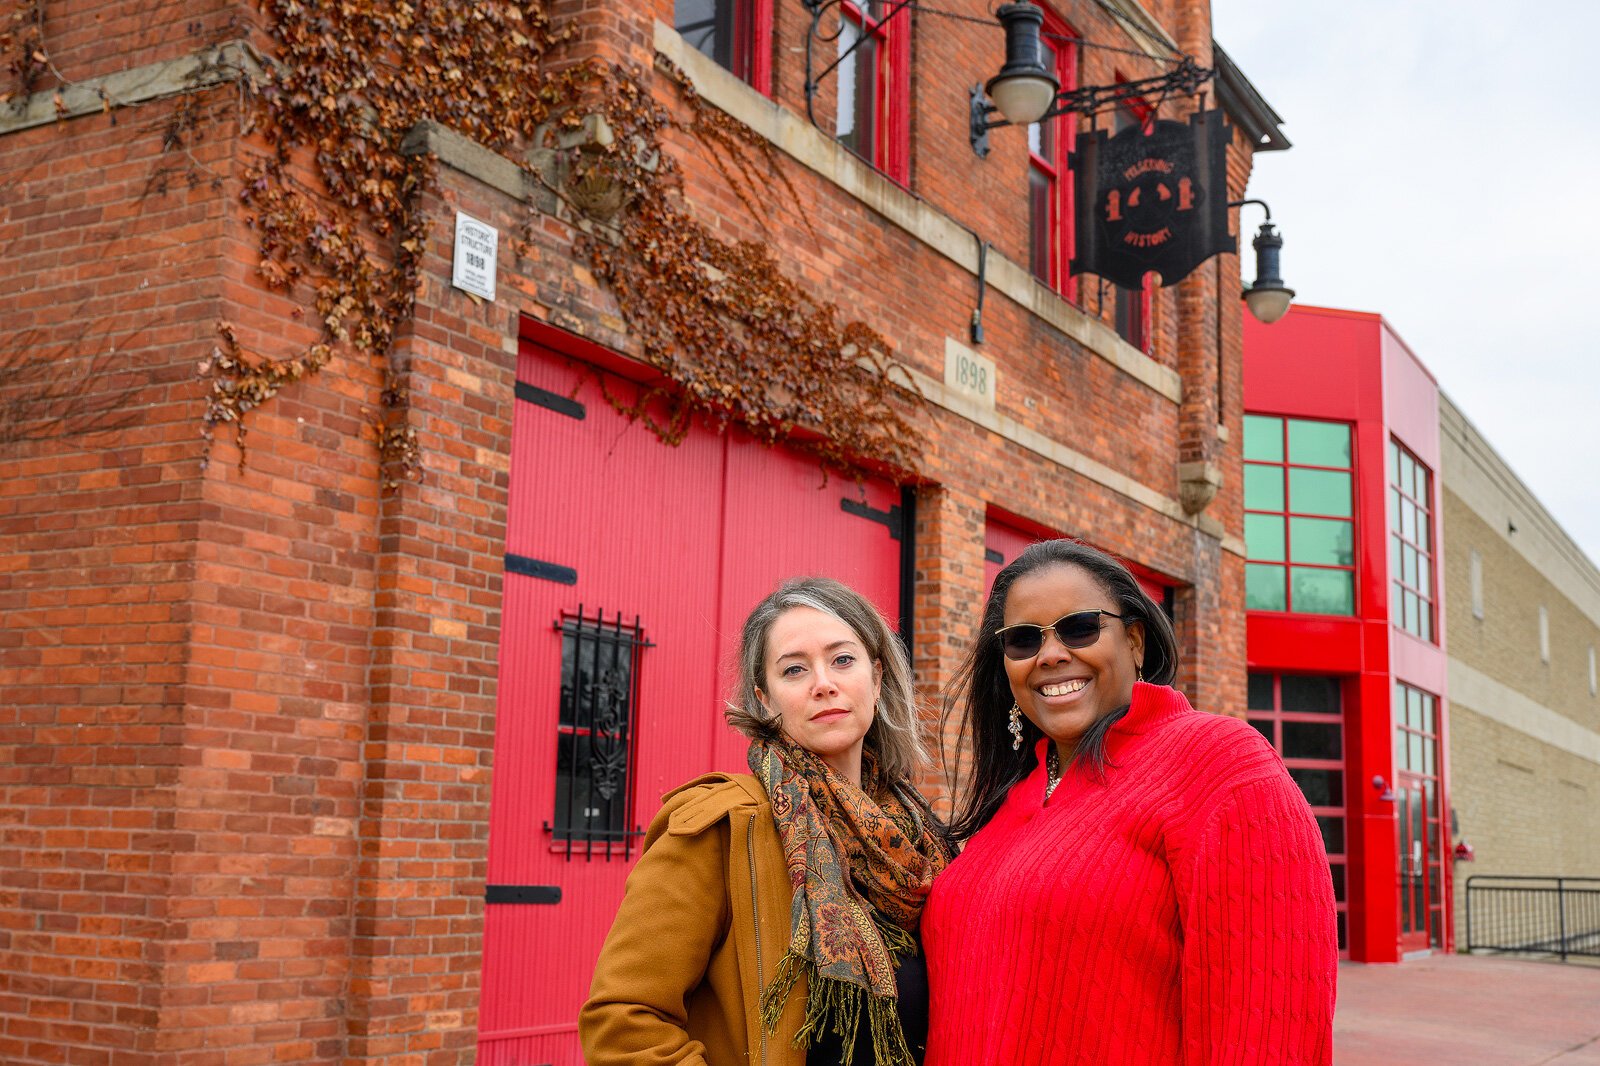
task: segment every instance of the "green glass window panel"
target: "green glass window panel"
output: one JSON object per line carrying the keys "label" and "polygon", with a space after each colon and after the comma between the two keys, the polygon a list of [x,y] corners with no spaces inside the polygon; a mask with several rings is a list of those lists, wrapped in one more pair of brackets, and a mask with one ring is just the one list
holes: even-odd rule
{"label": "green glass window panel", "polygon": [[1247,464],[1244,468],[1245,509],[1265,511],[1283,511],[1285,506],[1283,467]]}
{"label": "green glass window panel", "polygon": [[1428,596],[1432,591],[1431,578],[1431,568],[1429,560],[1426,555],[1418,553],[1416,561],[1416,586],[1424,596]]}
{"label": "green glass window panel", "polygon": [[1354,603],[1352,571],[1290,567],[1293,610],[1297,612],[1348,615],[1353,614]]}
{"label": "green glass window panel", "polygon": [[1391,530],[1398,531],[1400,519],[1401,499],[1398,490],[1392,488],[1389,492],[1389,506],[1390,526]]}
{"label": "green glass window panel", "polygon": [[1245,533],[1248,558],[1252,560],[1285,561],[1285,523],[1282,517],[1274,515],[1245,514]]}
{"label": "green glass window panel", "polygon": [[1412,474],[1413,478],[1411,494],[1415,500],[1421,502],[1426,500],[1428,475],[1426,468],[1419,463],[1413,462],[1412,467]]}
{"label": "green glass window panel", "polygon": [[1422,715],[1421,724],[1422,730],[1428,733],[1435,733],[1435,712],[1436,702],[1433,696],[1422,696],[1420,702]]}
{"label": "green glass window panel", "polygon": [[1299,513],[1348,517],[1352,516],[1352,483],[1350,474],[1341,472],[1291,468],[1288,472],[1289,492],[1289,510]]}
{"label": "green glass window panel", "polygon": [[1290,522],[1291,561],[1343,566],[1354,566],[1353,522],[1345,521],[1305,518],[1292,518]]}
{"label": "green glass window panel", "polygon": [[1395,732],[1395,764],[1397,769],[1406,769],[1406,759],[1407,749],[1405,732],[1397,728]]}
{"label": "green glass window panel", "polygon": [[1390,575],[1392,579],[1398,580],[1401,572],[1402,552],[1402,542],[1397,535],[1391,535],[1390,542],[1391,551],[1390,566]]}
{"label": "green glass window panel", "polygon": [[1287,603],[1284,566],[1249,563],[1246,570],[1246,609],[1282,611],[1287,610]]}
{"label": "green glass window panel", "polygon": [[1407,586],[1416,587],[1417,581],[1417,571],[1418,555],[1415,548],[1408,544],[1402,546],[1402,556],[1401,579]]}
{"label": "green glass window panel", "polygon": [[1283,419],[1257,415],[1244,415],[1244,458],[1279,463],[1283,462]]}
{"label": "green glass window panel", "polygon": [[1408,589],[1403,592],[1403,606],[1402,627],[1409,632],[1416,632],[1417,628],[1418,604],[1415,593]]}
{"label": "green glass window panel", "polygon": [[1420,729],[1422,725],[1423,694],[1419,691],[1408,686],[1406,690],[1407,696],[1407,724],[1413,728]]}
{"label": "green glass window panel", "polygon": [[1419,620],[1418,636],[1427,641],[1433,641],[1433,625],[1430,605],[1424,601],[1421,605],[1421,614]]}
{"label": "green glass window panel", "polygon": [[1399,485],[1400,465],[1400,450],[1398,444],[1391,439],[1388,449],[1388,470],[1389,474],[1388,483],[1392,486]]}
{"label": "green glass window panel", "polygon": [[1401,624],[1403,619],[1403,602],[1404,590],[1399,581],[1397,571],[1395,580],[1391,586],[1392,595],[1391,612],[1391,623],[1397,625]]}
{"label": "green glass window panel", "polygon": [[1271,674],[1251,673],[1247,675],[1247,710],[1274,710],[1273,676]]}
{"label": "green glass window panel", "polygon": [[1346,467],[1351,466],[1350,439],[1350,428],[1347,424],[1290,419],[1288,423],[1288,462],[1321,466]]}
{"label": "green glass window panel", "polygon": [[1408,733],[1407,737],[1408,745],[1408,758],[1407,765],[1410,770],[1422,771],[1424,767],[1424,738],[1418,733]]}
{"label": "green glass window panel", "polygon": [[1415,541],[1415,511],[1414,506],[1409,500],[1401,499],[1399,510],[1400,519],[1399,528],[1401,537],[1408,541]]}

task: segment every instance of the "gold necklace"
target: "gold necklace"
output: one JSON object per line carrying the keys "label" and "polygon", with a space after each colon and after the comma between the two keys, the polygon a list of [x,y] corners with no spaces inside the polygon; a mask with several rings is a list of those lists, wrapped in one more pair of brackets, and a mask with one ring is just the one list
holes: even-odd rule
{"label": "gold necklace", "polygon": [[1059,757],[1055,746],[1053,742],[1049,748],[1046,761],[1047,777],[1047,785],[1045,791],[1045,800],[1049,799],[1060,782],[1062,776]]}

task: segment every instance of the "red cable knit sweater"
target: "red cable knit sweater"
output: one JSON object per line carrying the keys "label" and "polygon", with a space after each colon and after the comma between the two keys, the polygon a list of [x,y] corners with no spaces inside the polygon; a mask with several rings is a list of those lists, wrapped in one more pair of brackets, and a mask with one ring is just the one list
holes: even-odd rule
{"label": "red cable knit sweater", "polygon": [[1337,953],[1332,886],[1321,837],[1305,801],[1273,751],[1251,727],[1236,719],[1197,712],[1171,688],[1138,683],[1130,712],[1107,733],[1108,770],[1103,784],[1081,767],[1070,769],[1049,802],[1043,802],[1044,764],[1013,788],[996,815],[936,881],[921,923],[932,997],[926,1066],[1098,1066],[1331,1063]]}

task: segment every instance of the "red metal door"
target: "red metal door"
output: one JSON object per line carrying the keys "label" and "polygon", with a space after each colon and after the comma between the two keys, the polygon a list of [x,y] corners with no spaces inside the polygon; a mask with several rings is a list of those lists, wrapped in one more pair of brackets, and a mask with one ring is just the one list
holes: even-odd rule
{"label": "red metal door", "polygon": [[[479,1039],[483,1066],[579,1065],[575,1015],[587,993],[594,960],[619,904],[638,838],[575,842],[558,831],[558,738],[584,732],[562,721],[563,655],[572,652],[561,627],[581,613],[637,623],[646,646],[635,653],[633,712],[623,780],[630,808],[623,829],[647,825],[664,792],[709,769],[744,770],[744,742],[725,726],[721,714],[743,615],[782,577],[817,572],[849,581],[872,598],[892,620],[898,614],[901,552],[889,526],[899,520],[899,494],[890,484],[825,480],[814,462],[731,435],[695,428],[673,448],[613,411],[587,368],[527,343],[520,356],[513,442],[492,806]],[[608,375],[606,391],[627,398],[635,386]]]}

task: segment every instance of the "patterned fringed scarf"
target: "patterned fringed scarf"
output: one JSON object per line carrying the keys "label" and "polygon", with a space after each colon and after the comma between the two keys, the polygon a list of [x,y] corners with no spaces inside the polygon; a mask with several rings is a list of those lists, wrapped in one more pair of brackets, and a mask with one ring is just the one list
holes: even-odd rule
{"label": "patterned fringed scarf", "polygon": [[864,751],[860,789],[834,772],[820,757],[785,739],[753,741],[747,761],[770,798],[793,889],[791,943],[759,1000],[762,1024],[774,1031],[794,983],[804,974],[808,984],[806,1018],[793,1044],[807,1048],[826,1025],[843,1038],[845,1066],[850,1066],[863,1007],[867,1014],[877,1066],[913,1066],[898,1014],[895,969],[899,959],[917,950],[914,935],[932,879],[949,861],[949,853],[926,808],[911,810],[881,776],[872,752]]}

